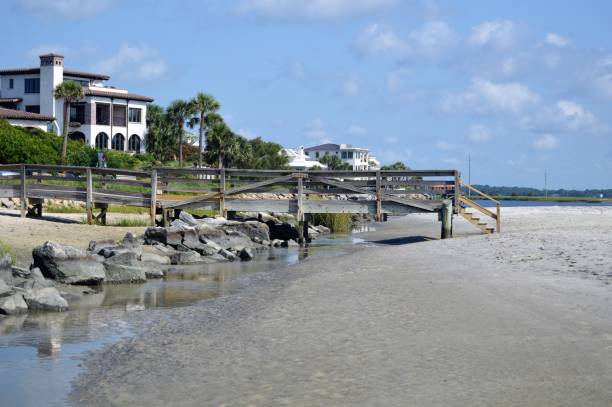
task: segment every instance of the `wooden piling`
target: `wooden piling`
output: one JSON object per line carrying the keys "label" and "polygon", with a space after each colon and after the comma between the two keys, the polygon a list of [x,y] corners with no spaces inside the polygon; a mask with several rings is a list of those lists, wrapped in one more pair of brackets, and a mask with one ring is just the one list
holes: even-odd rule
{"label": "wooden piling", "polygon": [[451,238],[452,236],[453,209],[453,205],[451,200],[444,200],[441,210],[442,225],[441,238],[444,239]]}
{"label": "wooden piling", "polygon": [[27,195],[26,172],[26,166],[21,164],[20,173],[20,180],[21,184],[20,193],[20,204],[21,216],[22,218],[26,217],[27,211]]}
{"label": "wooden piling", "polygon": [[381,172],[377,170],[376,175],[376,209],[375,220],[380,223],[383,219],[382,218],[382,202],[381,179]]}
{"label": "wooden piling", "polygon": [[87,220],[87,224],[91,225],[93,222],[93,187],[92,172],[91,168],[87,168],[86,171],[86,204]]}
{"label": "wooden piling", "polygon": [[150,210],[149,214],[150,218],[150,225],[155,227],[156,223],[156,217],[157,195],[157,170],[153,169],[151,173],[151,187]]}

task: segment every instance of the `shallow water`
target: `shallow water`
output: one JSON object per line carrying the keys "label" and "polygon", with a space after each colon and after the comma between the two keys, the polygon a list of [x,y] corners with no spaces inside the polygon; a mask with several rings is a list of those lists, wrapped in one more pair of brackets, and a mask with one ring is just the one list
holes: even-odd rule
{"label": "shallow water", "polygon": [[321,238],[305,248],[285,249],[271,249],[257,255],[253,261],[174,267],[163,280],[151,280],[139,285],[117,285],[105,286],[98,292],[86,295],[80,301],[71,301],[71,310],[61,313],[35,313],[14,317],[0,317],[0,406],[62,406],[71,386],[71,380],[79,373],[79,360],[87,352],[137,332],[140,325],[135,321],[145,321],[148,313],[164,308],[187,306],[203,300],[209,300],[232,294],[248,286],[254,277],[307,259],[341,255],[355,249],[355,245],[364,242],[355,235]]}
{"label": "shallow water", "polygon": [[[567,201],[560,202],[548,201],[531,201],[509,200],[500,201],[502,207],[532,207],[555,206],[612,206],[612,201],[602,202],[591,202],[577,201],[573,202]],[[489,200],[476,200],[474,201],[485,207],[494,207],[495,203]]]}

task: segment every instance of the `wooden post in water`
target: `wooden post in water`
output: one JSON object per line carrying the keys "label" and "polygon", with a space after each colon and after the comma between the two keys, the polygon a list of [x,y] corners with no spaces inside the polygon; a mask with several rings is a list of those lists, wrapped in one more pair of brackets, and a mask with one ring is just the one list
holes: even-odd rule
{"label": "wooden post in water", "polygon": [[86,204],[87,220],[87,224],[91,225],[93,222],[93,189],[92,170],[88,167],[86,170]]}
{"label": "wooden post in water", "polygon": [[380,170],[376,172],[376,202],[377,200],[376,211],[375,219],[378,223],[382,221],[382,202],[381,181],[381,174]]}
{"label": "wooden post in water", "polygon": [[20,174],[21,178],[20,203],[21,215],[22,218],[26,217],[27,209],[27,195],[26,172],[26,167],[25,165],[21,165],[21,170]]}
{"label": "wooden post in water", "polygon": [[157,170],[153,169],[151,173],[151,187],[150,210],[150,225],[155,227],[156,223],[156,202],[157,192]]}
{"label": "wooden post in water", "polygon": [[497,233],[500,233],[501,229],[501,211],[500,204],[498,201],[496,204],[496,228]]}
{"label": "wooden post in water", "polygon": [[443,205],[441,209],[442,226],[442,230],[441,237],[443,239],[451,238],[452,236],[453,207],[452,200],[448,199],[443,201]]}

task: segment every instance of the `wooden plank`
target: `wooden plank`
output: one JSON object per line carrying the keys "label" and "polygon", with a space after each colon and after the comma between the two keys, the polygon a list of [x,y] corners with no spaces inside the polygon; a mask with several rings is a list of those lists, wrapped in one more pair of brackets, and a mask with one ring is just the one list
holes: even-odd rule
{"label": "wooden plank", "polygon": [[[297,210],[297,218],[298,222],[303,222],[304,218],[303,201],[304,203],[303,183],[303,179],[302,177],[298,177],[297,182],[298,183],[297,188],[298,189],[297,196],[298,207]],[[303,238],[303,236],[300,237]],[[303,232],[303,227],[302,230]]]}
{"label": "wooden plank", "polygon": [[150,203],[150,225],[155,227],[155,221],[157,205],[156,200],[157,202],[157,171],[152,169],[151,176],[151,180],[150,184],[151,188]]}
{"label": "wooden plank", "polygon": [[26,166],[22,164],[20,172],[21,179],[20,198],[20,204],[21,216],[23,219],[26,215],[27,209],[27,194],[26,171]]}
{"label": "wooden plank", "polygon": [[460,201],[475,209],[492,218],[495,219],[497,218],[497,215],[491,211],[477,203],[469,199],[464,196],[460,196]]}
{"label": "wooden plank", "polygon": [[0,198],[12,198],[19,197],[21,189],[20,185],[0,185]]}
{"label": "wooden plank", "polygon": [[93,186],[92,173],[90,168],[87,168],[86,175],[86,190],[87,188],[86,201],[87,222],[90,226],[93,222]]}

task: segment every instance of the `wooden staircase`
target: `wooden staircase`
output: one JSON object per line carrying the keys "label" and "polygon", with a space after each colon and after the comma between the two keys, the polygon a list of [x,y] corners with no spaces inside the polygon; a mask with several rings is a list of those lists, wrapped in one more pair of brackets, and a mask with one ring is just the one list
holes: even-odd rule
{"label": "wooden staircase", "polygon": [[[484,207],[471,199],[471,196],[467,196],[463,193],[459,195],[459,214],[469,222],[477,227],[487,234],[491,234],[495,232],[499,233],[501,229],[501,206],[500,202],[470,185],[460,181],[460,185],[474,192],[479,199],[486,199],[495,203],[496,207],[495,213],[489,209]],[[482,219],[482,215],[495,220],[495,226],[490,226],[487,222]],[[468,212],[467,208],[476,210],[481,213]]]}

